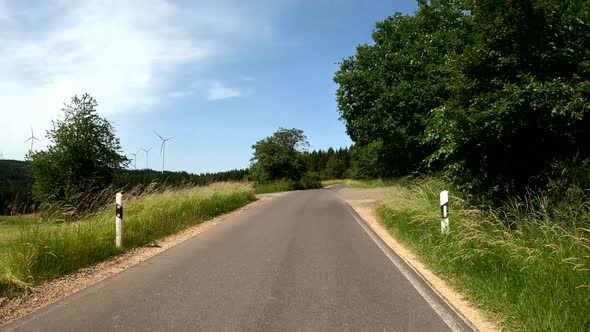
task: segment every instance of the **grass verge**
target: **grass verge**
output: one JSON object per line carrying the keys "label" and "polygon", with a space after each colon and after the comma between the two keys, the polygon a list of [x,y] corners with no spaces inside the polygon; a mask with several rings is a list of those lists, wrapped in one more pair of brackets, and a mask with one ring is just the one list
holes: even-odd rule
{"label": "grass verge", "polygon": [[359,180],[354,180],[350,179],[345,181],[349,187],[354,188],[370,188],[387,187],[401,185],[405,185],[411,183],[412,180],[409,178],[398,178],[396,179],[381,179]]}
{"label": "grass verge", "polygon": [[325,180],[321,181],[322,187],[326,187],[334,185],[346,183],[349,180],[339,179],[333,179],[331,180]]}
{"label": "grass verge", "polygon": [[[421,179],[409,184],[392,186],[389,197],[381,202],[377,211],[381,221],[391,233],[415,251],[427,265],[467,296],[470,300],[495,316],[503,317],[502,325],[509,330],[536,331],[590,331],[590,231],[587,226],[575,220],[563,221],[549,220],[541,214],[523,210],[521,205],[515,204],[501,211],[482,211],[475,209],[458,197],[450,197],[450,235],[444,236],[440,232],[439,192],[447,186],[436,179]],[[512,219],[509,227],[506,218]]]}
{"label": "grass verge", "polygon": [[261,194],[279,192],[289,191],[296,190],[317,189],[322,188],[322,183],[318,180],[308,178],[304,178],[298,181],[292,181],[288,180],[276,181],[264,183],[254,183],[253,187],[256,194]]}
{"label": "grass verge", "polygon": [[289,191],[294,190],[294,187],[292,183],[288,181],[274,181],[276,182],[262,183],[257,183],[253,185],[256,194],[261,194],[278,192]]}
{"label": "grass verge", "polygon": [[74,222],[62,223],[47,222],[19,226],[18,231],[3,232],[7,246],[0,249],[4,253],[0,258],[0,295],[8,296],[25,288],[96,263],[136,247],[143,246],[161,238],[243,206],[255,200],[254,192],[249,184],[218,183],[210,186],[176,190],[167,190],[125,200],[123,248],[119,249],[114,246],[114,212],[112,207],[82,218]]}

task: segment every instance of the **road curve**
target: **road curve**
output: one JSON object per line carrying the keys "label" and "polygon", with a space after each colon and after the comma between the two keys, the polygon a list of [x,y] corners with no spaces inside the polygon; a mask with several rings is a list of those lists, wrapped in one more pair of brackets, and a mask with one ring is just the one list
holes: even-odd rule
{"label": "road curve", "polygon": [[226,330],[253,331],[445,331],[470,330],[419,278],[408,281],[408,270],[402,273],[390,257],[396,253],[387,252],[339,198],[337,188],[291,192],[238,215],[140,264],[10,324],[0,329],[7,331],[170,331]]}

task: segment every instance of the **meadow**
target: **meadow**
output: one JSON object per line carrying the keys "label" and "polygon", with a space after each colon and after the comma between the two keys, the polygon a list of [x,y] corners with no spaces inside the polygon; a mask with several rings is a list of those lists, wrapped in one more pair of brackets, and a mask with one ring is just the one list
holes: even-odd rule
{"label": "meadow", "polygon": [[56,208],[48,214],[0,217],[0,296],[10,296],[40,283],[94,264],[134,248],[150,244],[157,240],[220,215],[239,208],[255,200],[255,193],[252,185],[245,183],[216,183],[205,187],[163,188],[137,196],[126,195],[124,199],[124,218],[123,247],[118,249],[115,245],[114,206],[108,205],[93,213],[76,216],[75,218],[64,218],[63,213],[68,213]]}

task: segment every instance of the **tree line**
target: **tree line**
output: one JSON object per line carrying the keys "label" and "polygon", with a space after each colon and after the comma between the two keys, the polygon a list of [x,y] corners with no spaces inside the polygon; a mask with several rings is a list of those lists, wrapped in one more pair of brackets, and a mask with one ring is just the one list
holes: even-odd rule
{"label": "tree line", "polygon": [[9,160],[0,160],[0,215],[6,215],[12,212],[27,212],[31,210],[31,206],[33,202],[31,194],[33,180],[29,171],[29,163],[23,161]]}
{"label": "tree line", "polygon": [[590,157],[590,21],[590,1],[574,0],[430,0],[418,0],[418,11],[411,15],[396,14],[376,24],[371,44],[359,45],[354,55],[342,61],[334,79],[338,85],[337,96],[338,111],[354,144],[360,165],[357,176],[378,177],[402,176],[414,173],[440,173],[478,202],[498,202],[515,195],[523,195],[532,190],[555,193],[581,186],[585,194],[590,183],[586,166]]}
{"label": "tree line", "polygon": [[137,186],[141,186],[145,187],[155,182],[161,185],[168,186],[179,186],[183,185],[204,186],[215,182],[238,181],[242,181],[246,180],[249,172],[248,169],[238,169],[212,173],[203,173],[199,174],[189,173],[185,171],[175,172],[168,171],[162,172],[149,169],[137,170],[118,169],[114,173],[113,185],[117,188],[132,188]]}
{"label": "tree line", "polygon": [[[195,174],[195,173],[166,171],[162,173],[154,170],[141,170],[115,169],[113,175],[112,187],[125,190],[141,187],[145,188],[152,185],[172,187],[189,185],[202,186],[216,182],[235,181],[243,181],[247,179],[249,173],[248,169],[238,169],[220,172]],[[35,212],[40,204],[40,200],[35,200],[32,195],[33,179],[30,169],[30,162],[13,160],[0,160],[0,215],[18,214]]]}

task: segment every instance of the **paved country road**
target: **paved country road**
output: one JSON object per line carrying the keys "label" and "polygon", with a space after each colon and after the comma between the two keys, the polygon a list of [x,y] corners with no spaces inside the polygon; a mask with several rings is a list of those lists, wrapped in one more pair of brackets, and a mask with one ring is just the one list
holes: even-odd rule
{"label": "paved country road", "polygon": [[193,331],[201,330],[280,331],[432,331],[469,330],[468,326],[407,268],[398,259],[339,198],[338,193],[342,186],[325,189],[291,192],[246,211],[140,264],[4,327],[6,331]]}

